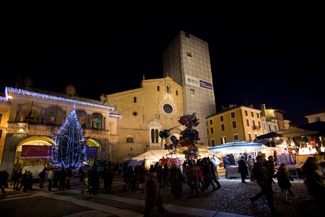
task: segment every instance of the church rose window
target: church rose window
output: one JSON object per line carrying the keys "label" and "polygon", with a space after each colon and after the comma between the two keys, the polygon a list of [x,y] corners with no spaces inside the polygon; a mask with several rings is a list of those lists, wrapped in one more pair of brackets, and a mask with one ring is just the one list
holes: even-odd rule
{"label": "church rose window", "polygon": [[163,107],[164,111],[169,114],[173,112],[173,107],[169,104],[165,104]]}

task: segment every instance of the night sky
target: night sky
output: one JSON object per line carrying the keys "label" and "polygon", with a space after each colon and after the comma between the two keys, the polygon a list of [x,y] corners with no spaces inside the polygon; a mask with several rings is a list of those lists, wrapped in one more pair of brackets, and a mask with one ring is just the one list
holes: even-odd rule
{"label": "night sky", "polygon": [[162,52],[179,31],[183,30],[209,43],[210,57],[213,76],[217,110],[230,104],[245,105],[253,104],[255,108],[260,109],[260,104],[265,103],[267,108],[272,107],[286,111],[285,119],[291,120],[296,125],[307,123],[306,114],[325,108],[325,82],[323,77],[325,73],[324,52],[324,20],[317,12],[301,13],[301,11],[294,13],[285,10],[281,13],[272,12],[255,14],[234,12],[215,15],[197,15],[183,13],[177,16],[172,14],[149,14],[140,19],[136,14],[120,15],[93,14],[82,13],[76,16],[62,17],[60,13],[47,16],[45,11],[41,16],[32,13],[27,16],[17,14],[10,17],[2,32],[5,36],[1,72],[0,91],[4,91],[5,86],[15,86],[16,78],[20,75],[22,79],[29,77],[33,80],[32,87],[63,93],[66,85],[73,84],[79,96],[99,100],[100,94],[107,94],[139,88],[143,73],[147,79],[163,77],[162,64]]}

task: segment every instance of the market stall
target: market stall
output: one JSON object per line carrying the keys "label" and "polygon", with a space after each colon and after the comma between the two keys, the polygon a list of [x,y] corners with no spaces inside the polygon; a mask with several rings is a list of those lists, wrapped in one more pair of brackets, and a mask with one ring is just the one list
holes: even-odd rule
{"label": "market stall", "polygon": [[149,169],[150,165],[154,164],[157,162],[161,161],[161,159],[165,159],[169,158],[173,159],[177,158],[178,161],[182,160],[184,158],[184,154],[177,154],[179,153],[172,154],[167,150],[150,150],[148,151],[135,157],[132,157],[132,160],[145,160],[145,167]]}
{"label": "market stall", "polygon": [[232,141],[234,142],[230,142],[217,146],[208,149],[208,152],[213,153],[214,153],[219,157],[225,160],[225,158],[229,158],[229,165],[225,163],[225,174],[226,178],[237,178],[241,177],[239,172],[238,174],[238,169],[237,162],[240,156],[245,154],[247,155],[251,155],[256,156],[258,152],[266,151],[267,150],[263,144],[262,143],[258,143],[242,141]]}

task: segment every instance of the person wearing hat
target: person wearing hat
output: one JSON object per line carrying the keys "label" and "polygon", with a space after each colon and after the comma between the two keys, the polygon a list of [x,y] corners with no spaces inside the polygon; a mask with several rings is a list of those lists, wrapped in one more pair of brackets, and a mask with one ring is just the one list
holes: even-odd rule
{"label": "person wearing hat", "polygon": [[148,177],[146,181],[146,189],[145,202],[145,206],[144,217],[148,217],[150,216],[150,212],[153,208],[157,207],[158,212],[161,213],[165,213],[166,211],[162,204],[162,198],[161,200],[160,189],[157,180],[157,172],[151,172]]}

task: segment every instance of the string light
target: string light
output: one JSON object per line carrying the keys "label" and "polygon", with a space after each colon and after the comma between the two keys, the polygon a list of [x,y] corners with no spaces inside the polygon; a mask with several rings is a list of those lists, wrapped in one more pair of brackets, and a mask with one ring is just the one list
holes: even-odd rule
{"label": "string light", "polygon": [[0,101],[8,101],[9,99],[9,93],[7,92],[12,91],[10,92],[20,94],[24,95],[27,95],[40,98],[47,99],[55,100],[73,103],[77,104],[90,106],[102,108],[107,109],[111,110],[109,111],[111,112],[115,111],[115,108],[110,106],[102,105],[88,102],[72,99],[60,97],[57,96],[34,92],[16,88],[9,87],[5,87],[5,97],[0,97]]}
{"label": "string light", "polygon": [[55,165],[60,168],[66,168],[70,167],[77,168],[84,165],[80,161],[83,156],[83,161],[87,161],[86,144],[84,137],[83,139],[83,134],[82,129],[77,117],[75,110],[73,110],[67,118],[65,123],[59,128],[53,139],[57,143],[53,146],[52,153],[52,160],[51,164]]}

